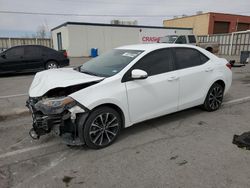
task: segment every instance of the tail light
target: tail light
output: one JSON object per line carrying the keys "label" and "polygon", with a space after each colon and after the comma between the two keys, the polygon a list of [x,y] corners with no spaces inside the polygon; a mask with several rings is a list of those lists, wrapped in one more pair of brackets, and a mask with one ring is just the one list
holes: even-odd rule
{"label": "tail light", "polygon": [[232,67],[233,66],[229,63],[227,63],[226,65],[230,70]]}
{"label": "tail light", "polygon": [[64,51],[63,54],[66,59],[68,57],[67,52],[68,51]]}

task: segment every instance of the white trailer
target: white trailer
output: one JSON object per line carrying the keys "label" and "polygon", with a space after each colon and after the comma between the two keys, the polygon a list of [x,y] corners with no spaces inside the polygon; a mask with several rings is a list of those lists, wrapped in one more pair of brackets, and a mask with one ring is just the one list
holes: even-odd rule
{"label": "white trailer", "polygon": [[98,48],[98,54],[102,53],[116,47],[125,45],[141,43],[153,43],[158,42],[160,37],[176,34],[177,35],[192,34],[193,32],[192,28],[176,28],[147,26],[131,25],[118,25],[110,24],[88,23],[71,22],[67,22],[52,29],[52,36],[54,48],[57,50],[67,50],[69,57],[75,57],[90,56],[91,48]]}

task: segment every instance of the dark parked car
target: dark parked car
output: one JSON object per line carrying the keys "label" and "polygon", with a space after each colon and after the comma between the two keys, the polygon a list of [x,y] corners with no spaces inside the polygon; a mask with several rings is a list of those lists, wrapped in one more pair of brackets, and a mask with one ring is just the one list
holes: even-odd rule
{"label": "dark parked car", "polygon": [[70,65],[69,64],[69,58],[68,60],[66,51],[57,51],[53,49],[44,46],[36,45],[26,45],[22,46],[16,46],[8,49],[0,54],[0,73],[26,72],[36,71],[41,70],[48,69],[57,68]]}

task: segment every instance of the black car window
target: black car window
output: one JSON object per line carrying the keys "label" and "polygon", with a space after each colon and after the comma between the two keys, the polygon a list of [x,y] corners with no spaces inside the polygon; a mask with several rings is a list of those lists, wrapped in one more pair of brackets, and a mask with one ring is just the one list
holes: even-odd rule
{"label": "black car window", "polygon": [[190,67],[197,66],[201,65],[205,63],[210,59],[203,54],[197,50],[196,49],[186,48],[175,48],[175,57],[178,70],[179,69],[189,68]]}
{"label": "black car window", "polygon": [[6,55],[7,57],[11,57],[16,56],[14,57],[18,56],[19,57],[24,55],[24,48],[22,47],[16,47],[11,49],[10,49],[6,51]]}
{"label": "black car window", "polygon": [[40,55],[40,47],[36,46],[27,46],[23,49],[26,49],[24,51],[25,57],[39,57]]}
{"label": "black car window", "polygon": [[159,74],[168,72],[173,70],[174,69],[173,64],[173,59],[172,50],[170,49],[162,49],[160,50],[154,51],[148,54],[138,61],[124,76],[122,80],[122,82],[132,80],[131,77],[131,71],[135,69],[139,69],[143,70],[147,72],[148,76],[151,76]]}
{"label": "black car window", "polygon": [[190,43],[196,43],[196,39],[194,35],[188,35],[189,44]]}
{"label": "black car window", "polygon": [[148,77],[149,76],[155,75],[171,71],[172,69],[173,71],[173,66],[172,59],[173,61],[172,54],[172,53],[170,49],[161,49],[163,50],[158,50],[150,53],[138,61],[133,67],[133,69],[140,69],[145,71],[148,73]]}
{"label": "black car window", "polygon": [[201,64],[207,63],[206,62],[210,59],[208,57],[201,53],[200,52]]}
{"label": "black car window", "polygon": [[52,54],[58,52],[54,50],[46,47],[42,47],[42,50],[43,54]]}
{"label": "black car window", "polygon": [[187,43],[186,38],[185,36],[179,36],[175,42],[177,44],[186,44]]}

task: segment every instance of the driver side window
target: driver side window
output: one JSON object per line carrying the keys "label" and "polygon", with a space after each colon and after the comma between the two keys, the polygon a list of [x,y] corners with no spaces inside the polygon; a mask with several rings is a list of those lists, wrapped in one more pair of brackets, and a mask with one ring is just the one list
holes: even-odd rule
{"label": "driver side window", "polygon": [[153,51],[146,55],[141,59],[124,75],[123,82],[131,80],[131,71],[135,69],[138,69],[146,71],[149,77],[155,75],[164,73],[174,70],[172,50],[170,49],[161,49],[159,50]]}
{"label": "driver side window", "polygon": [[19,57],[24,55],[24,48],[20,47],[16,47],[18,48],[14,48],[7,51],[6,54],[7,57]]}
{"label": "driver side window", "polygon": [[173,68],[172,57],[172,53],[170,49],[164,49],[160,50],[154,51],[150,53],[137,62],[134,66],[133,69],[140,69],[146,71],[148,74],[148,76],[151,76],[159,74],[168,72],[172,70]]}

